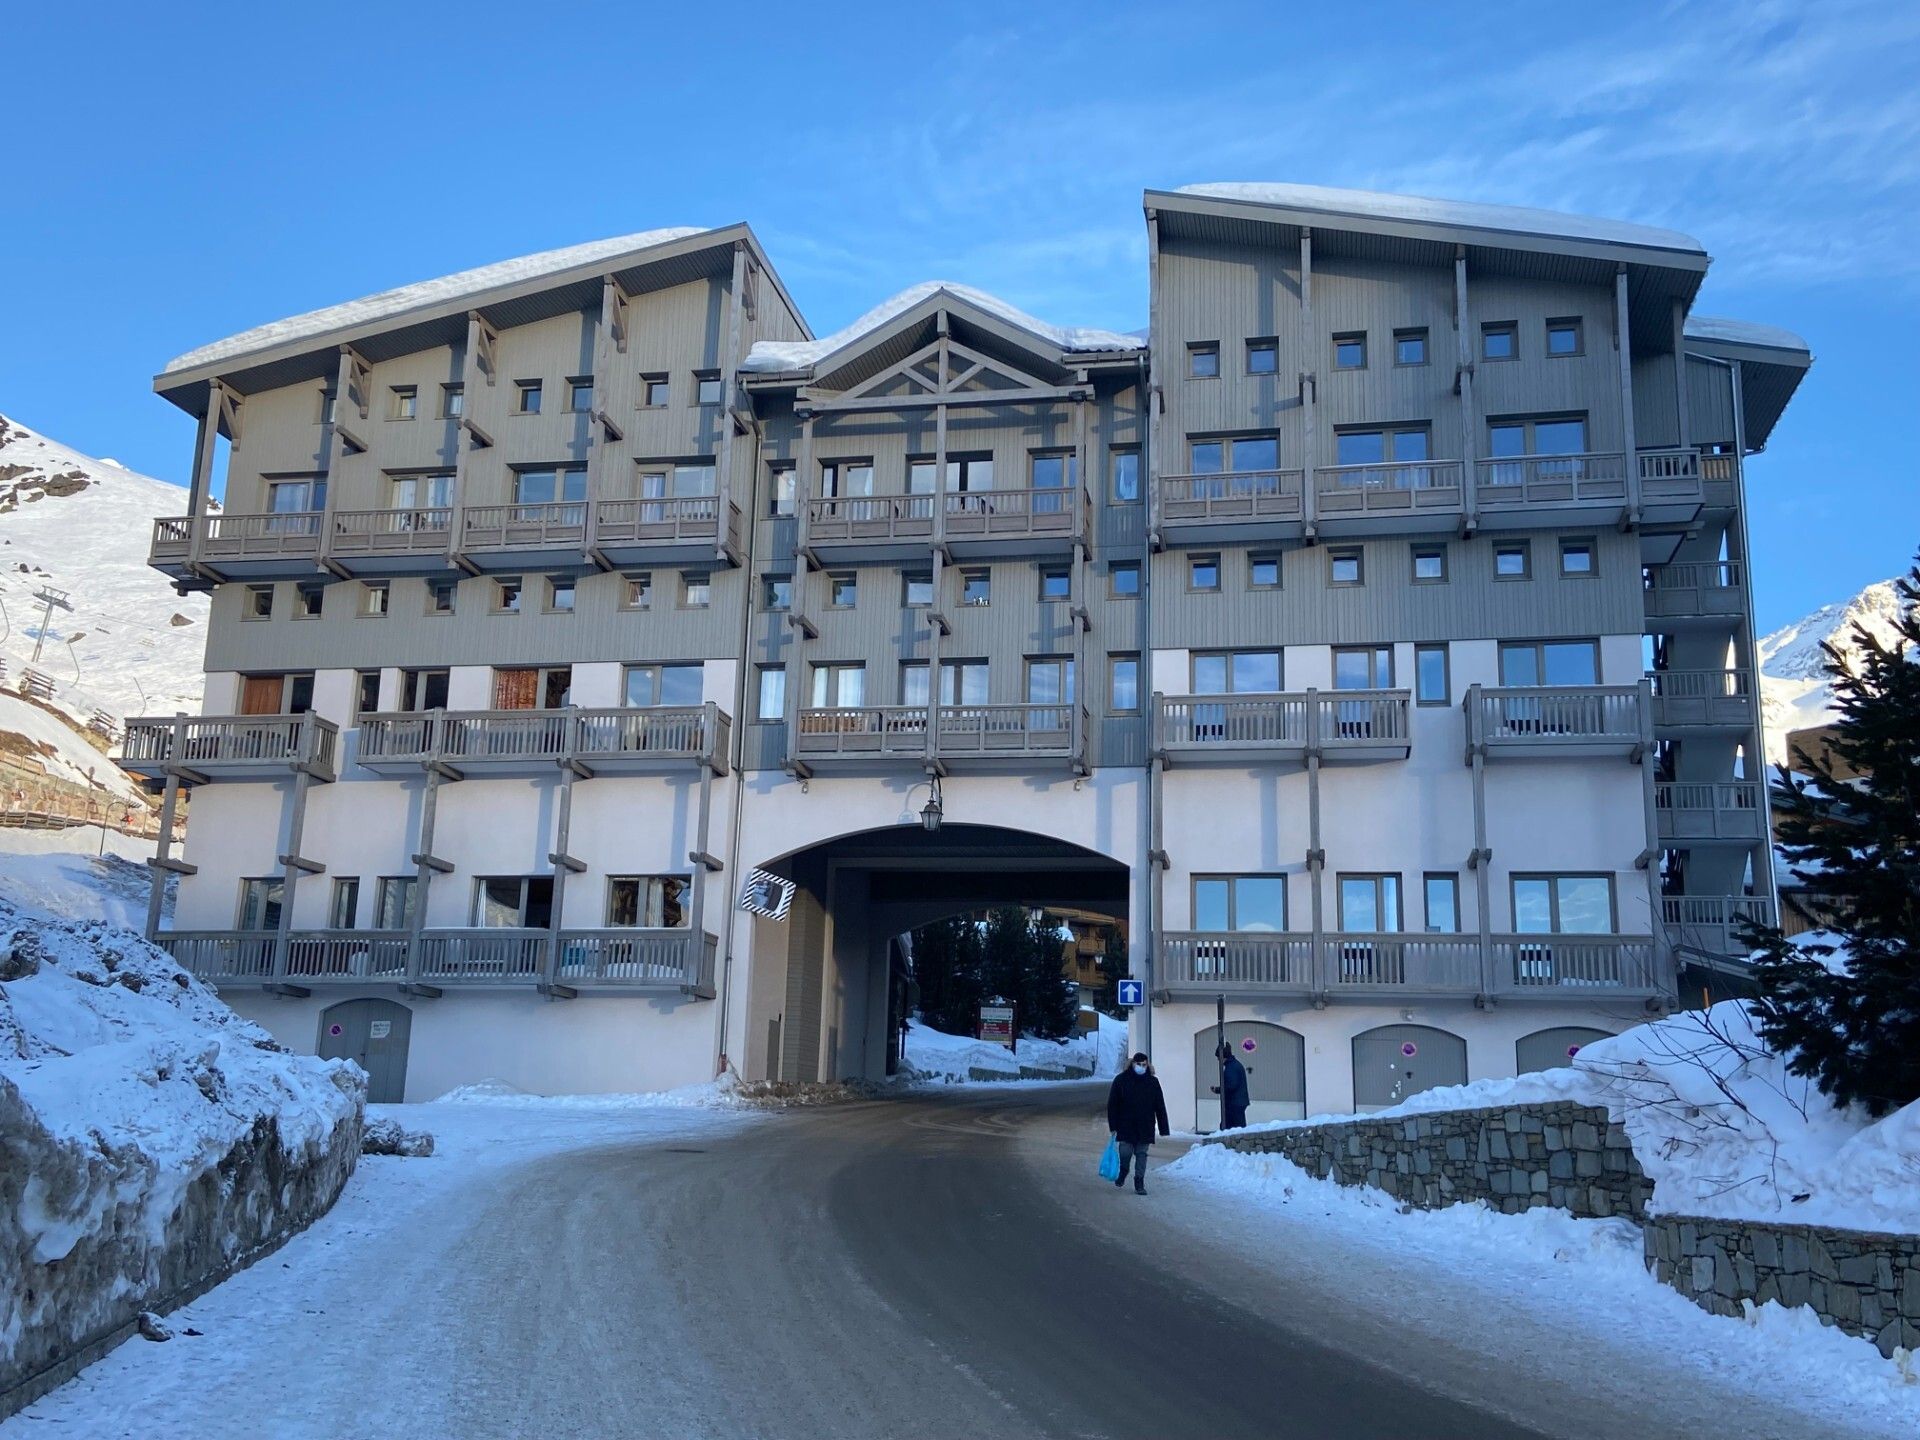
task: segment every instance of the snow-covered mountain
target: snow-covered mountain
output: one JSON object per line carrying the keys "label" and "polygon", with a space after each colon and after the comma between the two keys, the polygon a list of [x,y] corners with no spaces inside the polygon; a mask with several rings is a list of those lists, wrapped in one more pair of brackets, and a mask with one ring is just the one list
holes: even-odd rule
{"label": "snow-covered mountain", "polygon": [[1859,647],[1852,637],[1857,624],[1885,645],[1893,643],[1900,602],[1892,579],[1869,585],[1849,600],[1825,606],[1759,639],[1760,679],[1769,763],[1783,763],[1786,757],[1786,739],[1788,732],[1829,723],[1837,716],[1821,644],[1830,643],[1844,655],[1857,655]]}
{"label": "snow-covered mountain", "polygon": [[168,579],[146,565],[153,518],[185,513],[185,490],[72,450],[0,414],[0,658],[6,662],[8,687],[16,686],[32,657],[46,610],[33,596],[45,586],[66,592],[73,609],[54,611],[37,668],[55,683],[54,704],[83,721],[97,707],[116,717],[199,709],[208,606],[205,595],[176,596]]}

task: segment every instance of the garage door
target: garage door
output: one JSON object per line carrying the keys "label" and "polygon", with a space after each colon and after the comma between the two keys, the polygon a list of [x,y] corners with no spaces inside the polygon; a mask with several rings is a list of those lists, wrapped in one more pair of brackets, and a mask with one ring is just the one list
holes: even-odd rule
{"label": "garage door", "polygon": [[1390,1107],[1420,1092],[1437,1087],[1466,1083],[1466,1043],[1461,1036],[1430,1027],[1400,1024],[1381,1027],[1358,1034],[1353,1041],[1355,1110],[1363,1112]]}
{"label": "garage door", "polygon": [[1526,1073],[1566,1066],[1582,1047],[1612,1036],[1609,1032],[1589,1027],[1566,1026],[1546,1029],[1521,1037],[1516,1043],[1517,1073]]}
{"label": "garage door", "polygon": [[387,999],[365,998],[339,1002],[321,1013],[317,1053],[323,1058],[346,1058],[354,1060],[368,1073],[370,1103],[401,1103],[404,1097],[411,1015],[406,1007]]}
{"label": "garage door", "polygon": [[[1235,1021],[1225,1025],[1227,1042],[1248,1071],[1249,1099],[1248,1122],[1304,1118],[1304,1037],[1280,1025],[1263,1022]],[[1211,1092],[1218,1081],[1218,1064],[1215,1058],[1216,1028],[1210,1025],[1194,1036],[1197,1127],[1204,1131],[1218,1130],[1221,1121],[1220,1098]]]}

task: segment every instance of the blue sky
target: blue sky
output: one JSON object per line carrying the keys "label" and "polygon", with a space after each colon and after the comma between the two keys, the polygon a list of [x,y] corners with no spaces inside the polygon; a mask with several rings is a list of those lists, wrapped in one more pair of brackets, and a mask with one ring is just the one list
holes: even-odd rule
{"label": "blue sky", "polygon": [[1784,325],[1808,337],[1818,362],[1752,475],[1759,622],[1770,627],[1904,568],[1920,538],[1913,338],[1920,328],[1920,6],[1890,3],[1513,5],[1272,5],[1044,7],[974,3],[958,22],[946,6],[529,6],[474,2],[447,7],[31,6],[9,16],[9,143],[0,186],[0,409],[82,450],[170,479],[185,476],[193,427],[150,392],[151,375],[173,354],[265,320],[516,254],[659,225],[751,222],[816,330],[824,334],[910,282],[941,277],[981,285],[1050,320],[1134,329],[1146,323],[1142,188],[1218,179],[1280,179],[1560,208],[1672,226],[1703,238],[1716,260],[1697,309]]}

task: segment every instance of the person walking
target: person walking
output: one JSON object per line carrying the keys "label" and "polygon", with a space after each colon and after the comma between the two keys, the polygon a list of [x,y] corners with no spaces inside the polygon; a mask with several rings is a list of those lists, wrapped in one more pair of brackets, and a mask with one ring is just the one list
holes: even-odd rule
{"label": "person walking", "polygon": [[1220,1076],[1222,1084],[1213,1087],[1215,1093],[1221,1096],[1223,1130],[1245,1127],[1250,1099],[1248,1072],[1229,1047],[1222,1045],[1216,1050],[1216,1057],[1221,1063]]}
{"label": "person walking", "polygon": [[1111,1084],[1108,1100],[1108,1125],[1117,1142],[1121,1168],[1115,1186],[1123,1186],[1131,1166],[1136,1193],[1145,1194],[1144,1180],[1149,1150],[1157,1133],[1163,1137],[1171,1132],[1161,1086],[1144,1051],[1136,1054]]}

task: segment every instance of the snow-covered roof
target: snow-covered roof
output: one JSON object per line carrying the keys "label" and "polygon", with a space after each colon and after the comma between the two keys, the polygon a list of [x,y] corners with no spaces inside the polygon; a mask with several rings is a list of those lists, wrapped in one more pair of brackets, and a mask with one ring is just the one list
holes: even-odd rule
{"label": "snow-covered roof", "polygon": [[1722,317],[1690,315],[1685,322],[1684,335],[1688,339],[1800,351],[1809,351],[1808,343],[1800,336],[1783,328]]}
{"label": "snow-covered roof", "polygon": [[881,303],[846,327],[820,339],[808,341],[760,341],[752,347],[742,366],[746,371],[776,372],[807,368],[853,344],[940,292],[992,315],[1065,352],[1137,351],[1146,348],[1143,337],[1091,327],[1057,326],[1041,320],[982,290],[952,282],[932,281],[911,286]]}
{"label": "snow-covered roof", "polygon": [[1509,232],[1519,235],[1602,242],[1706,254],[1700,241],[1674,230],[1547,210],[1298,184],[1257,182],[1215,182],[1178,187],[1179,194],[1348,216]]}
{"label": "snow-covered roof", "polygon": [[170,374],[352,326],[392,318],[420,309],[676,241],[704,232],[704,227],[667,227],[578,244],[490,264],[435,279],[418,282],[259,326],[185,353],[169,362],[162,374]]}

